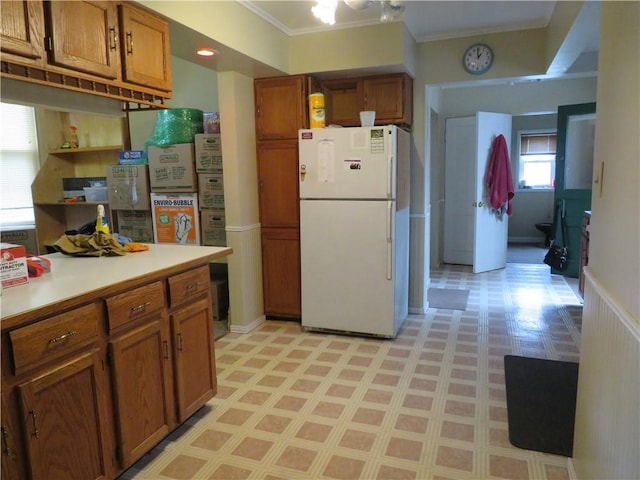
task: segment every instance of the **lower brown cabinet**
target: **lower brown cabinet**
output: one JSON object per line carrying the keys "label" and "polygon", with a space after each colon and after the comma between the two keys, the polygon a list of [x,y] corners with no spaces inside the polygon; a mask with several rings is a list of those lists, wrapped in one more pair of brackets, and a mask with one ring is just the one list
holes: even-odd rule
{"label": "lower brown cabinet", "polygon": [[0,353],[2,377],[1,476],[2,480],[113,480],[216,395],[216,380],[213,323],[208,264],[150,281],[127,282],[119,288],[112,288],[110,296],[93,298],[83,305],[55,315],[46,315],[2,332]]}
{"label": "lower brown cabinet", "polygon": [[287,317],[299,317],[301,313],[301,277],[300,254],[300,239],[299,230],[294,228],[262,228],[262,241],[263,285],[265,304],[265,311],[272,315]]}
{"label": "lower brown cabinet", "polygon": [[18,386],[21,403],[22,420],[27,447],[28,461],[32,479],[107,479],[109,468],[109,439],[107,435],[108,407],[102,363],[97,349],[93,349],[49,370]]}
{"label": "lower brown cabinet", "polygon": [[204,298],[171,312],[171,321],[173,341],[175,374],[175,389],[177,396],[177,407],[178,423],[183,422],[204,405],[217,391],[217,384],[215,366],[213,324],[211,320],[213,316],[211,302]]}
{"label": "lower brown cabinet", "polygon": [[116,452],[121,467],[125,468],[131,465],[168,434],[175,423],[174,408],[174,398],[172,386],[172,364],[169,340],[168,322],[166,314],[162,312],[143,325],[116,338],[110,343],[112,371],[112,380],[115,404],[117,444]]}

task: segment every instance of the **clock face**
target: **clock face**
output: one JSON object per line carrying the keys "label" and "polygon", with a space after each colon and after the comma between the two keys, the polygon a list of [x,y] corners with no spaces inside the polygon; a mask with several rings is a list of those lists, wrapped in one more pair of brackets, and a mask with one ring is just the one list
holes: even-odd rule
{"label": "clock face", "polygon": [[489,46],[482,44],[476,44],[469,47],[466,51],[463,58],[463,64],[466,71],[472,74],[482,74],[489,70],[493,61],[493,52]]}

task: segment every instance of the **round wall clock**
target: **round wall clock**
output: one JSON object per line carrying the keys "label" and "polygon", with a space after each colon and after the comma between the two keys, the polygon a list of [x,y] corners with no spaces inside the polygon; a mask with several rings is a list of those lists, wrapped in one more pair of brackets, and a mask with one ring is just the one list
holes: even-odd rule
{"label": "round wall clock", "polygon": [[463,58],[463,64],[466,71],[471,74],[478,75],[485,73],[491,68],[493,62],[494,56],[492,49],[488,45],[479,43],[470,46],[465,52]]}

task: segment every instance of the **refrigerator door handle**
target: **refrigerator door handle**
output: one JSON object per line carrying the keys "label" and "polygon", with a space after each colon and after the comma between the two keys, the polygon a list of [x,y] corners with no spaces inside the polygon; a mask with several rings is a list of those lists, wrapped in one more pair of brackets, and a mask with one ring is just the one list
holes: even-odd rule
{"label": "refrigerator door handle", "polygon": [[392,155],[390,155],[388,161],[388,175],[387,198],[390,198],[389,199],[393,198],[393,184],[394,180],[393,175],[393,168],[394,160]]}
{"label": "refrigerator door handle", "polygon": [[387,203],[388,214],[387,215],[387,257],[386,261],[387,271],[387,280],[392,280],[392,263],[393,259],[392,255],[393,249],[392,239],[393,215],[394,214],[393,207],[393,202],[389,201]]}

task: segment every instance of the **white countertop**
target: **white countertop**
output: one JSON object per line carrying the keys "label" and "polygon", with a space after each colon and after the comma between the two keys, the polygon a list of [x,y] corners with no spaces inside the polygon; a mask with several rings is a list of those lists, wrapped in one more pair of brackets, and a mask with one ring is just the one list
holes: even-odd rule
{"label": "white countertop", "polygon": [[50,306],[77,297],[95,292],[99,292],[109,286],[125,281],[144,277],[150,274],[177,267],[182,264],[200,261],[206,262],[229,255],[233,250],[227,247],[189,246],[166,244],[149,244],[149,250],[127,254],[123,256],[83,257],[75,257],[57,253],[45,256],[51,263],[51,272],[39,277],[31,277],[27,284],[4,289],[0,298],[1,319]]}

